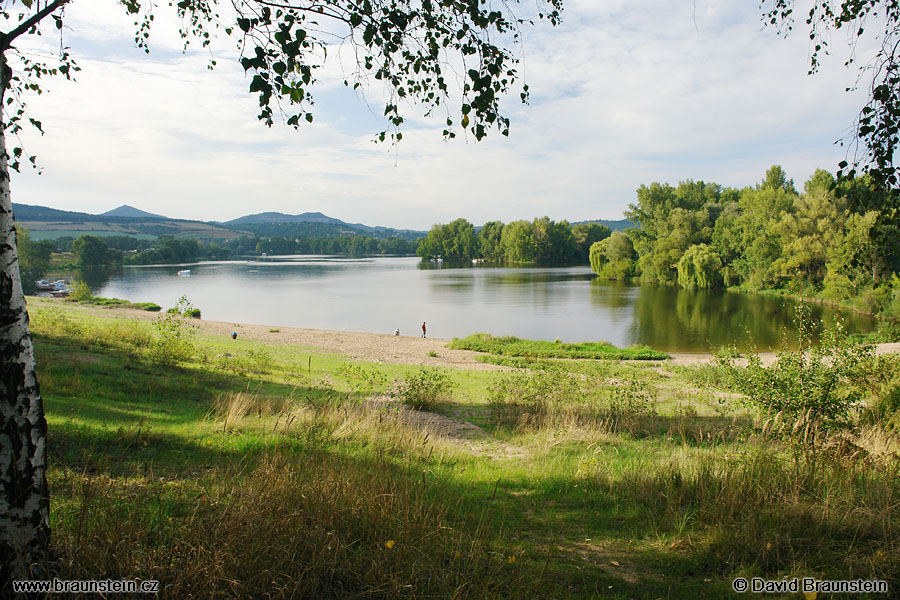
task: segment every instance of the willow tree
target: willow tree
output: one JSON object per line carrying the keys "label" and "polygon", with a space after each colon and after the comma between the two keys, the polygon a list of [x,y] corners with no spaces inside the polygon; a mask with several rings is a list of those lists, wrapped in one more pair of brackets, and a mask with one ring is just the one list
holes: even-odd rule
{"label": "willow tree", "polygon": [[[351,47],[355,61],[343,84],[355,88],[379,83],[385,87],[385,129],[375,135],[379,141],[399,142],[408,107],[440,120],[444,138],[453,138],[462,130],[480,141],[493,129],[508,136],[510,123],[500,110],[500,98],[515,89],[524,103],[528,97],[528,86],[519,84],[516,47],[522,26],[541,20],[557,25],[563,0],[539,0],[534,15],[519,16],[519,0],[233,0],[179,0],[172,8],[183,23],[180,32],[184,42],[211,48],[215,40],[232,39],[249,80],[249,91],[259,97],[259,119],[269,127],[280,120],[293,127],[313,121],[314,91],[318,73],[337,44]],[[77,0],[0,0],[0,233],[0,370],[0,584],[7,593],[10,579],[39,578],[49,539],[49,503],[46,480],[46,424],[36,376],[33,348],[19,272],[10,190],[10,169],[18,169],[25,153],[15,146],[8,152],[7,139],[29,124],[40,129],[41,123],[27,114],[24,103],[28,93],[38,92],[47,76],[60,75],[69,78],[77,69],[60,39],[60,53],[51,61],[35,60],[17,49],[16,42],[42,33],[42,27],[63,36],[66,7]],[[155,3],[145,0],[117,0],[135,19],[135,43],[147,52]]]}

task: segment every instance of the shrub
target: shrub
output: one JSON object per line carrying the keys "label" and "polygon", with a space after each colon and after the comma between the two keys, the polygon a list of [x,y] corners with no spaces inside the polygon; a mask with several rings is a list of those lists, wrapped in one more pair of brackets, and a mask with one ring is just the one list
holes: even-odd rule
{"label": "shrub", "polygon": [[149,348],[149,357],[154,363],[164,366],[171,366],[188,361],[194,354],[194,339],[196,331],[196,326],[189,322],[185,313],[193,308],[187,298],[182,296],[174,308],[160,315],[155,323],[156,333]]}
{"label": "shrub", "polygon": [[87,283],[83,281],[77,280],[72,283],[70,293],[68,297],[71,300],[75,302],[87,302],[94,298],[93,297],[91,290]]}
{"label": "shrub", "polygon": [[416,410],[422,410],[427,408],[449,393],[454,385],[447,374],[437,369],[422,368],[419,372],[407,375],[399,387],[399,395],[405,403]]}
{"label": "shrub", "polygon": [[800,304],[795,320],[800,342],[798,349],[778,351],[774,365],[764,367],[758,354],[750,354],[747,367],[740,367],[733,356],[719,355],[716,362],[727,370],[735,387],[747,396],[749,403],[772,413],[782,412],[791,416],[804,415],[806,419],[821,419],[827,427],[847,424],[852,410],[862,400],[865,380],[870,373],[874,354],[872,346],[850,342],[840,323],[825,329],[817,346],[812,344],[813,325],[809,316],[809,309]]}
{"label": "shrub", "polygon": [[138,309],[151,312],[160,312],[162,307],[157,304],[150,302],[143,302],[141,303],[134,303],[133,306]]}

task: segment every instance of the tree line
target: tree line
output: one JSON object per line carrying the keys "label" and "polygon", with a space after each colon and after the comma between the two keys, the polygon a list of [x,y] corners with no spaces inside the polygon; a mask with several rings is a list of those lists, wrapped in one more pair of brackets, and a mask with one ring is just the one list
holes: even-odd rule
{"label": "tree line", "polygon": [[417,255],[424,259],[441,259],[465,261],[480,259],[492,262],[525,263],[540,263],[545,264],[587,262],[591,245],[610,236],[610,227],[596,223],[585,223],[570,225],[568,221],[554,221],[545,216],[531,221],[519,220],[505,224],[500,221],[489,221],[477,230],[467,219],[459,218],[447,224],[435,224],[418,246]]}
{"label": "tree line", "polygon": [[592,268],[601,277],[621,280],[630,279],[702,289],[733,287],[754,291],[777,289],[847,304],[874,315],[892,303],[900,306],[900,283],[896,275],[900,266],[900,240],[893,230],[892,219],[881,207],[896,204],[895,191],[879,189],[868,176],[838,181],[827,170],[817,170],[799,192],[780,166],[772,166],[758,185],[741,189],[725,188],[719,184],[688,180],[676,186],[656,183],[639,187],[636,200],[625,213],[637,226],[593,244],[589,251]]}
{"label": "tree line", "polygon": [[376,254],[387,255],[414,255],[419,242],[398,238],[378,239],[365,235],[313,238],[256,237],[246,236],[220,242],[165,236],[154,239],[141,239],[130,236],[99,236],[84,234],[77,237],[62,237],[55,240],[34,241],[27,229],[17,227],[21,278],[29,293],[34,290],[33,283],[51,268],[51,254],[71,253],[71,264],[79,266],[96,266],[120,264],[176,264],[210,260],[225,260],[239,256],[257,256],[265,254],[315,254],[359,256]]}

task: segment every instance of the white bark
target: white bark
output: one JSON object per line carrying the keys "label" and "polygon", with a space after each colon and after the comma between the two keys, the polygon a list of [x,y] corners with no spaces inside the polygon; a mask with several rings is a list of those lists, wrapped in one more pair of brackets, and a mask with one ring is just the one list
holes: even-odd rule
{"label": "white bark", "polygon": [[[10,189],[8,157],[4,130],[0,125],[0,587],[0,596],[9,593],[10,580],[40,578],[49,538],[49,500],[46,479],[46,422],[36,377],[34,353],[24,295],[20,279]],[[0,54],[0,107],[2,107],[9,72],[2,51]]]}

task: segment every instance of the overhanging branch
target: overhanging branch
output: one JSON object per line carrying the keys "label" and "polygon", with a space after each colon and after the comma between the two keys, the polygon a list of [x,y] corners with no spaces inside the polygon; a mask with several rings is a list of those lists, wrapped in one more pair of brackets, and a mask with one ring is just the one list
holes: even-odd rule
{"label": "overhanging branch", "polygon": [[24,21],[17,27],[8,33],[0,34],[0,52],[3,52],[9,48],[13,40],[37,24],[44,18],[59,8],[66,4],[71,0],[55,0]]}

